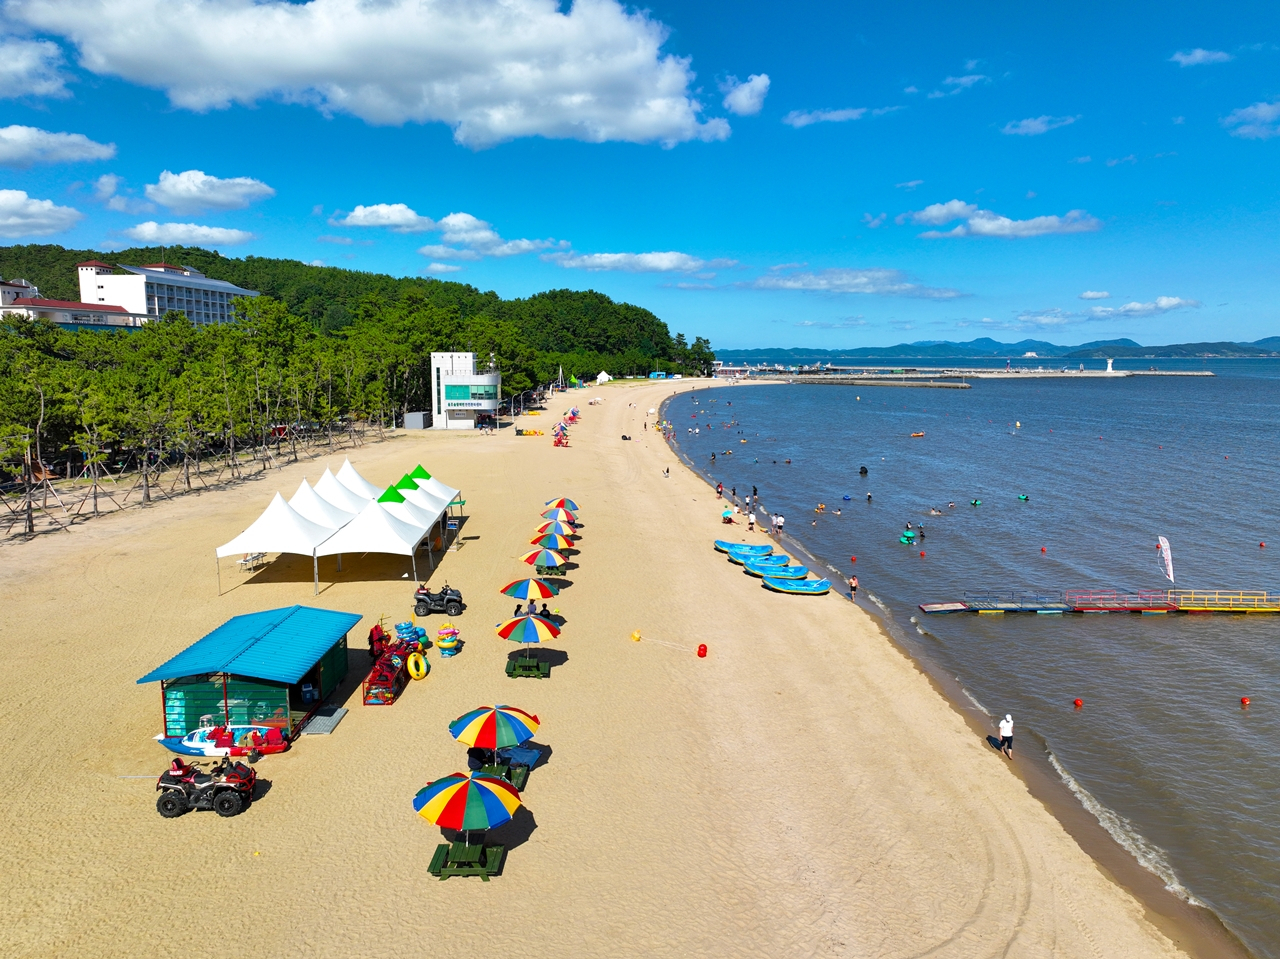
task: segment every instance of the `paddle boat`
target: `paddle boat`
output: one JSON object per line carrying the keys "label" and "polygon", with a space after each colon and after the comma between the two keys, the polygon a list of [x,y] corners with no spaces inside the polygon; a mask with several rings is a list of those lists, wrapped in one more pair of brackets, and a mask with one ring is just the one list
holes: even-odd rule
{"label": "paddle boat", "polygon": [[809,572],[808,568],[802,565],[768,566],[752,562],[743,563],[744,571],[753,576],[762,577],[767,576],[771,578],[801,580],[805,579]]}
{"label": "paddle boat", "polygon": [[281,753],[288,750],[290,742],[282,736],[280,728],[257,725],[234,725],[223,727],[216,726],[199,728],[182,737],[170,737],[160,734],[153,738],[165,747],[176,754],[210,757],[247,756],[252,751],[263,754]]}
{"label": "paddle boat", "polygon": [[785,566],[790,562],[790,558],[784,554],[776,554],[768,555],[744,553],[736,551],[730,551],[727,556],[730,562],[740,566],[749,561],[764,566]]}
{"label": "paddle boat", "polygon": [[830,581],[826,579],[816,580],[789,580],[766,575],[763,579],[763,585],[770,590],[783,593],[806,595],[823,595],[829,592],[831,585]]}
{"label": "paddle boat", "polygon": [[726,553],[732,550],[748,553],[763,555],[767,555],[772,553],[773,547],[767,544],[758,544],[734,543],[721,540],[714,540],[714,547],[717,551]]}

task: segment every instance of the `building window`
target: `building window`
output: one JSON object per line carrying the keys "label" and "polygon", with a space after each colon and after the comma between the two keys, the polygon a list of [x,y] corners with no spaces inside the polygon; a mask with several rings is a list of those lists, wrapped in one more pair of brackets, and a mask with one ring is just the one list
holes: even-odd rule
{"label": "building window", "polygon": [[473,397],[472,388],[467,385],[445,385],[445,400],[468,400]]}
{"label": "building window", "polygon": [[497,385],[474,385],[469,388],[469,399],[474,400],[497,400]]}

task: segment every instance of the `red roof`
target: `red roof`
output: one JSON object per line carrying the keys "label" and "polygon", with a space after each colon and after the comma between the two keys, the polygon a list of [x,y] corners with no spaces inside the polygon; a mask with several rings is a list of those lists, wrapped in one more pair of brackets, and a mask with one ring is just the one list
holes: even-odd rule
{"label": "red roof", "polygon": [[17,297],[12,302],[12,306],[22,306],[43,309],[70,309],[87,312],[91,311],[102,312],[125,313],[129,312],[120,306],[101,304],[91,304],[79,302],[27,297]]}
{"label": "red roof", "polygon": [[83,262],[77,264],[77,267],[95,267],[112,269],[111,265],[99,260],[91,260]]}

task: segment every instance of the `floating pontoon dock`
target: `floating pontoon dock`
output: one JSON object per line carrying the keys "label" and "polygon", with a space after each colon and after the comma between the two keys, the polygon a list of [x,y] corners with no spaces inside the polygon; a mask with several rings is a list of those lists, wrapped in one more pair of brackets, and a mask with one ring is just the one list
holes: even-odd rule
{"label": "floating pontoon dock", "polygon": [[1252,591],[1202,591],[1173,589],[1152,591],[1096,590],[1070,590],[1046,593],[1014,590],[965,592],[963,600],[958,602],[920,604],[919,609],[928,614],[970,612],[986,615],[1000,615],[1006,613],[1064,614],[1131,613],[1154,615],[1173,613],[1280,613],[1280,592]]}

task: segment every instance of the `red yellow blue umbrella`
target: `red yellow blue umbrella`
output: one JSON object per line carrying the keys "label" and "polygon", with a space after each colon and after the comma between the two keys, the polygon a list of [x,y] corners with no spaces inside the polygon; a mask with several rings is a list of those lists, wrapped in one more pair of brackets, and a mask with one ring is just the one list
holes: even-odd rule
{"label": "red yellow blue umbrella", "polygon": [[569,499],[564,498],[560,498],[548,502],[544,505],[551,508],[558,508],[576,512],[579,508],[575,502]]}
{"label": "red yellow blue umbrella", "polygon": [[517,746],[529,740],[536,732],[540,724],[537,716],[508,705],[494,705],[475,709],[463,715],[449,725],[449,731],[453,738],[467,746],[493,750],[510,746]]}
{"label": "red yellow blue umbrella", "polygon": [[560,632],[559,627],[550,620],[536,614],[527,614],[508,620],[497,628],[498,635],[505,639],[526,644],[537,643],[556,637]]}
{"label": "red yellow blue umbrella", "polygon": [[573,543],[569,539],[562,535],[552,533],[548,533],[540,537],[537,537],[531,540],[531,544],[554,550],[561,550],[572,547]]}
{"label": "red yellow blue umbrella", "polygon": [[538,526],[535,531],[541,535],[552,533],[564,536],[575,536],[580,534],[575,526],[571,524],[557,521],[547,521]]}
{"label": "red yellow blue umbrella", "polygon": [[414,796],[413,805],[418,814],[430,822],[443,828],[461,831],[481,831],[496,827],[510,820],[521,804],[518,791],[506,780],[490,775],[454,773],[429,783]]}
{"label": "red yellow blue umbrella", "polygon": [[560,590],[545,580],[534,578],[516,580],[504,587],[501,592],[506,595],[523,600],[534,599],[548,599],[557,594]]}
{"label": "red yellow blue umbrella", "polygon": [[574,513],[566,509],[560,508],[546,509],[541,515],[544,519],[577,524],[577,519]]}
{"label": "red yellow blue umbrella", "polygon": [[548,567],[558,567],[564,565],[568,560],[556,550],[541,548],[530,552],[520,557],[520,561],[529,565]]}

